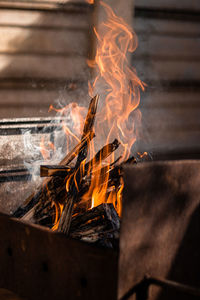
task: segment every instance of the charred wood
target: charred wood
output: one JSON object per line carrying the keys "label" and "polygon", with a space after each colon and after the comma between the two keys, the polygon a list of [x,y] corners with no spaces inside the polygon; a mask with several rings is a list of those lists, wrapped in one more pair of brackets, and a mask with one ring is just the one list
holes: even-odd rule
{"label": "charred wood", "polygon": [[[65,203],[62,215],[59,223],[58,230],[58,231],[63,232],[67,235],[69,231],[74,204],[78,201],[79,197],[78,198],[79,188],[83,175],[83,171],[80,166],[79,169],[75,172],[75,176],[73,177],[73,181],[69,191],[68,194],[69,195]],[[114,151],[119,147],[119,143],[118,140],[114,140],[114,142],[107,145],[102,148],[95,156],[92,160],[85,165],[84,170],[85,176],[91,167],[93,167],[98,164],[103,160],[105,159]]]}
{"label": "charred wood", "polygon": [[84,135],[81,140],[66,156],[60,163],[59,165],[69,165],[70,162],[82,151],[86,148],[88,147],[88,143],[95,137],[94,131],[92,129],[88,131],[87,134]]}
{"label": "charred wood", "polygon": [[[99,165],[101,161],[105,160],[107,157],[119,147],[119,143],[117,139],[115,139],[112,143],[108,144],[98,151],[98,153],[83,167],[84,171],[83,172],[80,168],[80,172],[82,172],[82,177],[84,177],[89,171],[89,169]],[[40,168],[40,176],[43,177],[51,177],[56,176],[65,177],[71,174],[77,170],[77,166],[73,168],[68,166],[54,165],[41,165]],[[118,158],[115,162],[109,166],[113,166],[116,162],[117,163],[120,158]],[[103,167],[102,166],[102,171],[106,169],[108,170],[107,166]],[[90,170],[93,174],[95,171]]]}
{"label": "charred wood", "polygon": [[101,242],[102,245],[106,246],[110,245],[115,246],[119,237],[120,221],[113,204],[109,203],[104,203],[82,214],[73,217],[72,220],[69,235],[74,238],[84,241],[92,243],[97,243]]}
{"label": "charred wood", "polygon": [[[95,120],[97,108],[99,96],[97,94],[95,97],[91,99],[86,118],[83,130],[82,138],[83,140],[88,133],[89,132],[93,130],[93,128]],[[85,149],[80,150],[78,156],[76,164],[76,166],[74,167],[78,168],[83,160],[86,159],[88,151],[88,147],[89,143],[87,143],[87,146],[83,148]]]}
{"label": "charred wood", "polygon": [[115,209],[112,203],[104,203],[100,205],[91,209],[84,213],[73,217],[70,229],[70,232],[72,232],[76,230],[77,228],[81,228],[81,226],[85,226],[85,224],[89,221],[95,220],[96,223],[97,219],[101,219],[103,224],[105,219],[110,221],[111,227],[111,229],[119,229],[120,225],[120,223],[119,218]]}
{"label": "charred wood", "polygon": [[53,165],[41,165],[40,168],[40,177],[54,177],[52,176],[66,177],[71,171],[72,173],[72,168],[67,166]]}
{"label": "charred wood", "polygon": [[[79,152],[77,160],[75,167],[75,174],[73,177],[73,182],[68,194],[67,201],[65,201],[64,207],[60,220],[58,228],[58,231],[63,232],[67,235],[69,230],[73,211],[74,204],[77,200],[77,198],[79,186],[81,179],[81,163],[86,159],[88,151],[89,141],[88,141],[87,145],[84,149]],[[97,94],[95,97],[91,99],[89,107],[84,126],[83,130],[82,139],[93,129],[96,114],[98,101],[99,96]]]}
{"label": "charred wood", "polygon": [[106,145],[99,150],[94,157],[85,165],[85,168],[86,174],[87,172],[92,165],[92,169],[93,168],[96,166],[97,166],[104,160],[108,157],[118,148],[120,144],[118,140],[116,138],[113,142]]}
{"label": "charred wood", "polygon": [[[36,213],[35,217],[37,215],[37,211],[39,208],[39,211],[43,210],[44,206],[49,205],[47,206],[51,207],[51,203],[57,201],[59,202],[59,199],[63,199],[60,201],[65,201],[66,192],[65,185],[65,179],[57,176],[50,179],[45,180],[42,184],[42,186],[40,185],[36,192],[29,197],[22,206],[17,209],[13,214],[13,216],[19,218],[23,218],[27,212],[35,206],[36,206]],[[85,148],[90,140],[94,137],[94,132],[90,131],[80,142],[73,150],[69,152],[66,156],[60,163],[61,164],[68,164],[77,156],[79,152]]]}
{"label": "charred wood", "polygon": [[[91,205],[91,200],[89,197],[88,201],[81,203],[82,196],[88,191],[91,183],[92,176],[95,176],[95,172],[99,172],[99,177],[102,184],[107,186],[107,192],[108,196],[111,191],[115,190],[117,191],[121,186],[120,178],[122,177],[122,170],[121,165],[117,166],[113,165],[119,160],[117,160],[109,166],[105,166],[93,172],[89,173],[89,169],[91,164],[96,162],[99,163],[99,157],[103,158],[110,154],[117,148],[118,144],[116,140],[114,142],[103,147],[98,153],[95,157],[94,162],[90,162],[85,165],[84,172],[80,167],[77,172],[74,180],[73,176],[69,192],[67,193],[66,198],[62,200],[61,198],[54,201],[58,201],[61,203],[67,202],[74,201],[75,206],[74,209],[74,213],[82,213],[88,210]],[[43,205],[35,208],[35,218],[39,224],[49,226],[54,215],[55,215],[55,211],[44,201]],[[63,215],[60,221],[59,231],[66,232],[65,226],[67,226],[64,220],[67,213],[63,211]],[[58,171],[63,169],[63,167],[53,166],[53,169]],[[106,172],[110,174],[107,180],[105,180],[106,176]],[[108,152],[106,156],[104,153],[106,147]],[[69,209],[66,203],[66,209],[64,206],[64,211]],[[76,182],[78,186],[78,191],[75,182],[76,179]],[[74,169],[71,169],[71,172],[74,172]],[[58,197],[61,197],[60,193]],[[66,225],[62,225],[63,222]]]}

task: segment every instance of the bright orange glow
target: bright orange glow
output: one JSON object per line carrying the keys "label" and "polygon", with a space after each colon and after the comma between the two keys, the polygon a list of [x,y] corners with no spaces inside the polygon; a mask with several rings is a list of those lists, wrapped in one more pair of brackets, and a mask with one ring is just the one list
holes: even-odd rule
{"label": "bright orange glow", "polygon": [[[90,178],[90,185],[87,191],[82,197],[81,202],[89,203],[88,207],[92,208],[103,203],[113,203],[118,214],[121,215],[122,205],[122,193],[124,185],[122,177],[119,170],[119,181],[117,185],[114,181],[111,174],[114,169],[113,163],[119,157],[118,164],[130,158],[132,148],[137,138],[137,125],[141,119],[141,114],[138,108],[140,101],[140,89],[144,90],[144,84],[137,76],[135,69],[129,66],[129,61],[127,57],[129,52],[134,52],[137,46],[137,38],[132,28],[128,26],[122,18],[117,16],[107,4],[100,2],[106,13],[106,21],[99,25],[98,29],[94,28],[97,39],[97,47],[95,59],[87,62],[90,67],[96,69],[96,78],[88,84],[89,95],[92,97],[96,94],[100,94],[100,101],[96,118],[95,127],[96,136],[94,142],[91,140],[88,158],[91,162],[88,166],[86,161],[82,162],[78,170],[67,178],[66,183],[66,189],[68,192],[72,181],[76,184],[76,190],[80,190],[76,178],[78,171],[81,175],[81,178]],[[80,139],[84,124],[84,121],[87,109],[75,103],[71,103],[62,109],[56,109],[51,106],[49,110],[56,110],[64,120],[61,124],[66,135],[67,143],[67,151],[73,147]],[[119,149],[111,154],[108,147],[104,152],[103,157],[95,158],[95,153],[101,148],[116,139],[121,143]],[[56,210],[55,225],[53,228],[55,231],[63,207],[56,205]],[[87,0],[92,5],[94,1]]]}
{"label": "bright orange glow", "polygon": [[138,156],[141,158],[143,158],[147,156],[149,154],[146,152],[142,152],[144,153],[137,152]]}
{"label": "bright orange glow", "polygon": [[[140,121],[141,116],[140,112],[137,108],[140,102],[140,88],[144,91],[144,85],[138,77],[135,70],[129,67],[127,53],[135,51],[137,44],[137,38],[132,29],[125,22],[122,18],[116,16],[107,3],[99,2],[104,8],[107,16],[107,20],[99,26],[99,30],[94,29],[98,43],[95,59],[94,61],[88,61],[88,65],[93,68],[96,66],[97,70],[97,75],[93,83],[89,83],[89,92],[90,96],[94,96],[103,86],[105,98],[101,106],[101,110],[97,117],[97,122],[95,131],[97,135],[94,141],[98,140],[96,145],[100,145],[102,140],[107,143],[116,138],[120,141],[121,147],[121,162],[129,158],[133,144],[135,143],[137,136],[136,124]],[[119,215],[121,214],[121,202],[123,186],[123,179],[117,192],[114,186],[108,195],[109,171],[109,164],[116,160],[115,153],[108,160],[108,167],[103,176],[100,171],[95,173],[92,179],[89,191],[84,195],[85,201],[92,198],[91,207],[94,207],[104,202],[113,203]],[[101,160],[98,164],[102,166]]]}
{"label": "bright orange glow", "polygon": [[58,203],[54,203],[56,215],[55,213],[54,227],[53,225],[52,230],[55,231],[58,229],[59,222],[59,219],[62,213],[64,205],[63,205],[59,203],[57,204]]}
{"label": "bright orange glow", "polygon": [[94,4],[94,0],[86,0],[86,2],[90,4]]}

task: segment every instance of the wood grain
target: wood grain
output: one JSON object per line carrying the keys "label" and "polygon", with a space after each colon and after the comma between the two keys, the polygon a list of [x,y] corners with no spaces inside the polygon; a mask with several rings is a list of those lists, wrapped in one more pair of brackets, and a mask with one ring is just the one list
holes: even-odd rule
{"label": "wood grain", "polygon": [[147,1],[145,0],[135,0],[135,5],[143,8],[147,8],[151,7],[161,9],[159,8],[164,9],[168,8],[173,9],[183,9],[187,10],[187,9],[191,10],[198,11],[200,10],[200,2],[197,0],[190,0],[192,1],[185,0],[179,1],[181,2],[174,0],[162,0],[164,1],[152,0]]}

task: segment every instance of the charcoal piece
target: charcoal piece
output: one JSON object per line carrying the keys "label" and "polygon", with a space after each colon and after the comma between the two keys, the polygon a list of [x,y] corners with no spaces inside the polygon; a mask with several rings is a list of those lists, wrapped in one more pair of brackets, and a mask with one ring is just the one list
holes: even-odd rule
{"label": "charcoal piece", "polygon": [[112,245],[116,246],[118,244],[120,224],[119,216],[118,216],[113,204],[109,203],[104,203],[82,214],[77,215],[72,218],[70,230],[69,235],[74,238],[87,242],[100,244],[102,246],[109,247]]}

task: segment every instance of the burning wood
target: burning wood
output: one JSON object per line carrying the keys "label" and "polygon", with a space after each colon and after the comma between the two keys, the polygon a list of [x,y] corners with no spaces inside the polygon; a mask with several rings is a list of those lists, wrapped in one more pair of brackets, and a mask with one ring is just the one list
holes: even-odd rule
{"label": "burning wood", "polygon": [[[117,139],[110,143],[104,146],[95,154],[93,158],[86,163],[87,155],[90,141],[93,139],[94,135],[93,129],[95,117],[97,109],[98,95],[91,100],[86,118],[81,141],[74,147],[58,165],[44,165],[40,167],[40,173],[41,177],[50,177],[36,193],[27,200],[25,205],[17,210],[13,216],[51,227],[55,230],[68,234],[72,237],[78,239],[107,246],[116,246],[119,233],[120,222],[119,217],[112,203],[105,203],[91,209],[92,205],[92,200],[89,191],[91,187],[92,178],[97,177],[99,181],[99,189],[104,188],[106,196],[109,199],[111,192],[119,192],[123,184],[121,177],[122,165],[116,165],[122,157],[120,157],[112,163],[103,165],[102,164],[120,145]],[[76,156],[77,160],[74,166],[69,165]],[[136,162],[133,157],[126,162]],[[88,193],[88,199],[84,196]]]}
{"label": "burning wood", "polygon": [[[119,218],[112,203],[106,203],[91,209],[92,199],[82,202],[82,195],[86,194],[90,188],[91,178],[97,175],[102,179],[100,187],[107,184],[106,191],[108,196],[113,189],[109,188],[116,186],[116,182],[120,184],[120,180],[115,180],[114,177],[120,177],[116,164],[120,158],[113,163],[102,167],[102,162],[108,158],[120,145],[117,139],[101,148],[92,159],[85,163],[87,156],[89,143],[94,136],[93,129],[97,107],[98,97],[96,96],[91,100],[83,131],[82,138],[78,145],[73,150],[69,152],[59,165],[45,165],[40,168],[41,177],[47,176],[52,178],[45,181],[43,185],[34,196],[30,197],[24,206],[19,208],[14,214],[14,216],[37,223],[52,227],[53,225],[53,219],[55,216],[55,224],[54,229],[84,241],[97,242],[106,245],[112,245],[111,240],[118,238],[119,226]],[[75,166],[70,166],[70,164],[77,155],[77,160]],[[79,204],[82,209],[82,213],[77,215],[76,211],[80,211]],[[105,174],[109,174],[109,171],[113,178],[109,179]],[[54,202],[55,207],[51,206]]]}
{"label": "burning wood", "polygon": [[79,191],[79,187],[81,183],[81,172],[82,174],[82,178],[86,175],[89,169],[92,170],[103,160],[106,158],[114,151],[118,148],[119,144],[117,140],[114,140],[114,142],[103,147],[95,156],[90,162],[89,161],[83,169],[82,171],[80,167],[77,171],[76,166],[75,169],[73,178],[73,181],[68,193],[69,197],[65,204],[59,225],[58,230],[67,234],[69,230],[73,209],[74,203],[77,202],[78,198]]}
{"label": "burning wood", "polygon": [[84,213],[76,215],[72,218],[70,230],[70,236],[74,238],[89,242],[96,243],[100,243],[102,245],[110,246],[115,245],[118,241],[119,235],[120,223],[119,218],[114,208],[113,204],[104,203]]}
{"label": "burning wood", "polygon": [[[143,84],[137,76],[136,72],[128,66],[127,52],[133,52],[137,43],[134,32],[121,18],[116,16],[108,5],[102,2],[101,3],[105,10],[108,20],[102,24],[104,35],[101,37],[95,28],[98,44],[95,60],[87,63],[92,66],[96,65],[99,72],[93,83],[90,83],[90,94],[92,98],[84,123],[85,108],[72,103],[60,110],[54,110],[66,116],[67,120],[71,120],[69,129],[67,121],[63,126],[68,139],[78,140],[82,128],[82,136],[76,147],[57,165],[45,165],[40,168],[41,177],[49,177],[33,196],[29,198],[25,205],[17,210],[14,215],[46,226],[76,238],[93,242],[98,242],[103,239],[110,243],[110,238],[115,239],[118,235],[119,230],[123,184],[123,164],[136,162],[136,158],[130,158],[131,149],[136,139],[136,130],[133,116],[140,122],[140,113],[137,109],[140,99],[140,88],[144,89]],[[100,81],[105,82],[105,98],[101,104],[101,111],[97,113],[98,96],[92,96]],[[97,134],[95,146],[93,142],[95,117],[97,120],[95,130]],[[100,149],[97,153],[95,149],[96,143]],[[76,163],[71,164],[76,157]]]}
{"label": "burning wood", "polygon": [[40,177],[56,177],[54,176],[66,177],[72,170],[73,169],[67,166],[53,165],[52,166],[48,165],[43,165],[41,166],[40,167]]}
{"label": "burning wood", "polygon": [[[113,142],[105,146],[100,150],[98,152],[93,159],[86,164],[85,163],[84,170],[84,175],[86,175],[91,167],[92,165],[92,169],[91,172],[94,172],[94,166],[98,167],[99,164],[104,160],[114,151],[119,147],[119,143],[117,139],[116,138]],[[74,173],[77,168],[72,168],[68,166],[54,165],[43,165],[41,166],[40,167],[40,176],[43,177],[49,177],[58,176],[65,177],[70,174]]]}
{"label": "burning wood", "polygon": [[[86,137],[89,132],[93,130],[94,123],[96,115],[97,107],[99,97],[97,94],[91,101],[89,107],[87,116],[85,122],[82,136],[82,140]],[[88,149],[88,147],[89,143],[87,143],[86,147],[85,147],[79,152],[76,164],[76,166],[74,167],[78,168],[83,160],[87,157]]]}
{"label": "burning wood", "polygon": [[[34,206],[45,205],[46,208],[46,202],[49,202],[50,206],[54,200],[55,202],[57,198],[63,198],[62,196],[63,192],[65,195],[65,182],[64,178],[59,177],[55,177],[45,181],[42,185],[38,187],[37,192],[33,193],[25,202],[23,206],[18,208],[14,213],[13,216],[15,217],[27,219],[26,213],[28,213],[29,217],[28,216],[28,220],[30,216],[30,211]],[[68,164],[86,147],[90,140],[94,138],[94,132],[90,131],[80,142],[73,150],[69,152],[66,156],[60,163],[60,165],[66,165]]]}
{"label": "burning wood", "polygon": [[[81,163],[86,159],[88,150],[88,145],[87,143],[87,147],[79,152],[74,172],[70,177],[70,179],[68,179],[68,187],[71,182],[72,177],[73,179],[72,185],[68,189],[68,198],[65,202],[63,210],[60,221],[59,220],[58,230],[67,234],[69,230],[73,211],[74,204],[77,200],[78,190],[79,192],[79,187],[81,179]],[[84,126],[83,130],[82,139],[93,129],[96,113],[97,110],[98,96],[95,96],[91,101],[89,107]]]}

